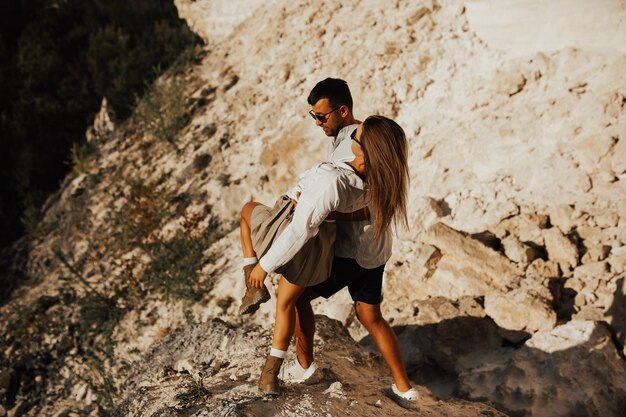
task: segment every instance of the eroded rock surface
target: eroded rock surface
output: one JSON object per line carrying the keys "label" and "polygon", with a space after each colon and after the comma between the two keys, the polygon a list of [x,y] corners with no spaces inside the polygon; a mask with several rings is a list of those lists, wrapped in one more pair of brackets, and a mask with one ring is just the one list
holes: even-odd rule
{"label": "eroded rock surface", "polygon": [[[525,416],[621,415],[624,386],[626,231],[626,59],[620,43],[626,11],[618,2],[526,2],[465,1],[248,1],[176,0],[180,13],[208,44],[180,73],[168,73],[155,86],[182,85],[185,124],[172,142],[161,140],[133,121],[96,122],[105,139],[93,141],[96,149],[46,202],[36,233],[12,247],[1,312],[0,409],[11,415],[105,415],[113,409],[125,415],[308,415],[346,415],[402,415],[403,411],[381,396],[382,409],[375,406],[382,386],[390,382],[384,366],[361,347],[376,349],[357,319],[347,291],[315,304],[316,311],[342,323],[322,321],[318,346],[320,362],[334,373],[316,387],[290,387],[285,397],[265,402],[254,393],[254,381],[267,346],[274,315],[274,297],[252,317],[241,318],[237,312],[243,290],[237,221],[242,204],[252,199],[269,205],[296,180],[299,173],[324,159],[325,138],[307,114],[306,96],[317,81],[328,76],[346,78],[352,90],[357,118],[377,113],[395,118],[407,132],[410,159],[409,230],[399,230],[385,276],[383,312],[398,334],[411,378],[423,396],[422,415],[499,415],[480,402],[488,402],[505,414]],[[592,48],[564,35],[586,33],[601,23],[604,31]],[[540,36],[559,35],[536,43],[532,27],[550,27]],[[491,43],[499,30],[506,44],[504,49]],[[554,26],[550,18],[556,13],[564,26]],[[267,279],[274,296],[276,276]],[[591,24],[577,28],[581,16]],[[492,13],[477,14],[486,5]]]}

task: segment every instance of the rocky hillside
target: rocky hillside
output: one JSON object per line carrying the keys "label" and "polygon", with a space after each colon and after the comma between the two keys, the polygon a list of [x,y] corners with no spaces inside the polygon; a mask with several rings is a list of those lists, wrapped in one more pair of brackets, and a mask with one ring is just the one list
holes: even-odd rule
{"label": "rocky hillside", "polygon": [[306,95],[316,82],[330,75],[346,79],[352,88],[357,118],[377,113],[395,118],[405,129],[410,142],[410,229],[398,231],[392,260],[387,264],[383,310],[400,339],[410,374],[424,400],[420,415],[617,416],[626,407],[625,316],[626,214],[626,61],[623,25],[626,9],[619,1],[599,2],[593,10],[579,3],[537,1],[525,9],[523,2],[467,1],[245,1],[176,0],[181,15],[207,44],[183,71],[170,71],[141,102],[132,118],[119,125],[108,122],[105,108],[91,131],[85,153],[74,158],[74,171],[47,203],[37,232],[15,245],[9,255],[12,290],[3,289],[0,388],[0,415],[329,415],[402,415],[404,411],[379,394],[391,381],[368,336],[355,318],[347,292],[315,306],[317,312],[338,321],[322,319],[317,348],[325,373],[317,385],[287,388],[287,395],[267,402],[253,390],[273,322],[272,300],[250,318],[236,315],[242,290],[237,224],[240,205],[251,199],[270,203],[295,180],[297,173],[323,159],[326,139],[307,114]]}

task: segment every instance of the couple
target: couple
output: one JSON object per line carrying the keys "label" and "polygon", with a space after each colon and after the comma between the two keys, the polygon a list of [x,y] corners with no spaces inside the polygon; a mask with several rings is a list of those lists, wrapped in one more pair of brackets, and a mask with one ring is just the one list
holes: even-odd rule
{"label": "couple", "polygon": [[[247,203],[242,210],[240,227],[246,285],[246,293],[242,299],[241,314],[247,314],[257,311],[259,304],[271,298],[263,282],[269,272],[279,272],[275,325],[271,349],[259,380],[259,389],[265,393],[277,394],[279,390],[278,378],[294,382],[304,382],[317,370],[313,358],[314,316],[310,301],[320,296],[327,298],[347,286],[355,303],[357,317],[370,333],[391,371],[395,382],[386,393],[400,405],[414,404],[418,396],[407,377],[396,336],[381,314],[383,268],[391,254],[391,224],[406,223],[406,200],[408,189],[407,143],[403,129],[392,120],[381,116],[370,116],[362,123],[355,120],[352,113],[352,98],[346,81],[328,78],[315,85],[307,100],[312,107],[310,114],[330,139],[327,161],[305,172],[296,186],[279,199],[272,209],[254,201]],[[297,358],[281,371],[281,365],[295,331]]]}

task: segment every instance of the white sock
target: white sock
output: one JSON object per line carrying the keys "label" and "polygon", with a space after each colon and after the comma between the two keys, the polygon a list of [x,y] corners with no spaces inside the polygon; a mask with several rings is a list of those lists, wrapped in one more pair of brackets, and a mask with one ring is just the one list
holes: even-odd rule
{"label": "white sock", "polygon": [[257,257],[249,257],[243,259],[243,266],[245,266],[253,264],[258,263],[258,261]]}
{"label": "white sock", "polygon": [[272,356],[283,359],[285,358],[287,351],[282,350],[278,349],[272,347],[270,352],[270,356]]}

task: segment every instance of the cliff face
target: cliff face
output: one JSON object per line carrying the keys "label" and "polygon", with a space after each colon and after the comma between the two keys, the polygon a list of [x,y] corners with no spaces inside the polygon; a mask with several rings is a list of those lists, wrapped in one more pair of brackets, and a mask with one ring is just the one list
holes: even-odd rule
{"label": "cliff face", "polygon": [[[569,2],[535,2],[524,8],[520,2],[458,1],[231,2],[177,0],[178,11],[208,43],[184,71],[164,76],[154,90],[182,107],[181,127],[170,141],[157,139],[164,133],[146,121],[146,104],[128,121],[92,139],[94,149],[48,202],[36,235],[17,246],[13,271],[23,282],[2,308],[4,362],[0,380],[6,409],[31,415],[112,410],[121,415],[216,415],[217,410],[227,415],[340,415],[345,409],[356,415],[397,415],[401,410],[381,397],[382,410],[376,407],[380,388],[390,382],[384,366],[365,351],[374,347],[355,317],[347,292],[315,306],[316,312],[340,321],[322,321],[335,334],[347,330],[353,339],[320,337],[317,347],[328,371],[318,386],[290,388],[285,396],[267,403],[254,396],[254,385],[273,321],[273,299],[249,319],[236,315],[242,290],[237,224],[239,207],[251,198],[269,204],[296,179],[298,173],[323,159],[326,140],[307,114],[306,96],[316,82],[328,76],[346,78],[352,90],[358,119],[377,112],[394,118],[404,127],[410,142],[410,230],[399,231],[386,273],[383,311],[398,333],[410,374],[422,395],[425,415],[472,415],[497,412],[478,402],[486,402],[511,415],[620,415],[626,397],[624,273],[626,261],[626,93],[623,25],[617,24],[626,14],[621,2],[597,2],[595,7],[569,8]],[[349,370],[338,353],[343,347],[352,359]],[[603,22],[608,38],[598,34],[597,22]]]}

